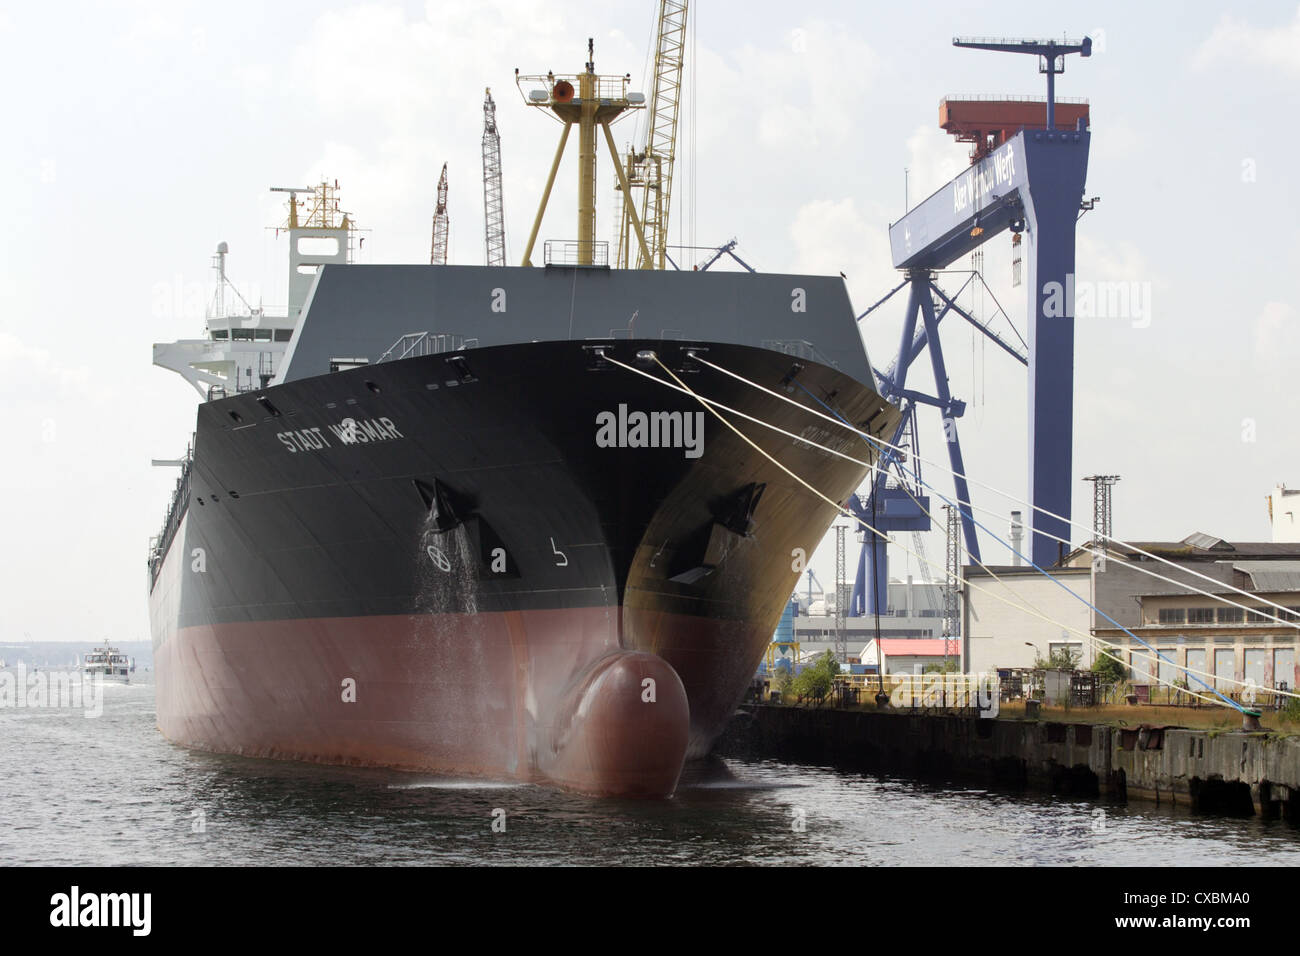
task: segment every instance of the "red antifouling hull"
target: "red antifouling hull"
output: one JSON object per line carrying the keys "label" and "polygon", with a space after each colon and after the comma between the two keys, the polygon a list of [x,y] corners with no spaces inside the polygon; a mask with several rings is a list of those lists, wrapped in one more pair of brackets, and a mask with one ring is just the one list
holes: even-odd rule
{"label": "red antifouling hull", "polygon": [[685,689],[676,672],[664,660],[650,653],[619,651],[596,661],[561,708],[556,730],[552,776],[578,789],[595,794],[663,798],[673,793],[684,762],[689,735],[690,713]]}
{"label": "red antifouling hull", "polygon": [[671,796],[683,766],[690,732],[690,707],[684,686],[671,666],[655,654],[621,650],[613,637],[610,608],[429,616],[425,615],[278,621],[185,628],[161,646],[158,661],[158,723],[164,735],[175,742],[217,752],[548,783],[589,794],[658,797]]}

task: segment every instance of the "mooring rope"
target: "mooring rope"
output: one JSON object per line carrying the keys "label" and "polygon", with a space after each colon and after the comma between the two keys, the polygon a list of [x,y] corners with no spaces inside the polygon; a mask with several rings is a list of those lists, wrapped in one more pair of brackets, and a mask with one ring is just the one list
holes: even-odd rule
{"label": "mooring rope", "polygon": [[[1286,613],[1292,613],[1290,608],[1199,572],[1111,536],[1099,533],[1083,524],[1064,517],[984,482],[962,475],[970,483],[991,491],[1008,500],[1061,521],[1072,527],[1087,530],[1098,538],[1115,543],[1191,576],[1196,577]],[[692,360],[709,367],[817,417],[850,430],[879,449],[908,452],[908,450],[862,431],[845,420],[833,418],[708,360],[696,353],[687,351]],[[1261,607],[1239,604],[1224,597],[1160,575],[1156,572],[1113,552],[1100,552],[1082,545],[1079,550],[1130,565],[1140,572],[1188,589],[1222,603],[1256,613],[1261,613]],[[957,472],[939,462],[911,453],[913,458],[955,477]],[[1269,615],[1270,622],[1300,630],[1300,622]],[[1070,540],[1036,528],[1032,532],[1072,547]],[[968,505],[971,509],[997,515],[995,510]],[[797,384],[816,401],[821,402],[796,380]],[[921,481],[928,488],[933,487]]]}
{"label": "mooring rope", "polygon": [[[975,520],[972,513],[966,511],[961,504],[955,503],[930,485],[918,477],[918,481],[925,487],[932,491],[948,504],[955,507],[973,521],[980,528],[997,541],[1007,546],[1012,552],[1028,562],[1038,572],[1051,580],[1070,594],[1126,633],[1151,653],[1147,654],[1133,655],[1141,660],[1146,661],[1158,660],[1169,664],[1173,667],[1186,673],[1199,684],[1232,706],[1238,709],[1242,709],[1237,703],[1221,693],[1214,687],[1192,675],[1198,675],[1211,677],[1217,682],[1223,682],[1246,688],[1255,688],[1268,693],[1291,697],[1300,697],[1300,693],[1263,687],[1244,680],[1238,680],[1234,677],[1230,678],[1223,677],[1178,664],[1161,654],[1159,650],[1153,647],[1148,643],[1120,624],[1081,595],[1074,591],[1058,579],[1040,567],[983,524]],[[724,373],[763,392],[787,402],[804,411],[849,429],[869,443],[892,448],[899,448],[890,443],[880,440],[854,427],[837,412],[821,400],[800,383],[795,382],[808,396],[838,417],[831,418],[777,393],[742,376],[706,360],[701,358],[697,353],[688,352],[690,358]],[[1193,585],[1171,579],[1143,567],[1135,562],[1130,562],[1113,555],[1111,557],[1133,565],[1138,571],[1183,588],[1195,593],[1246,611],[1252,613],[1260,613],[1259,608],[1239,604],[1221,596],[1213,594],[1197,588]],[[1103,649],[1107,648],[1122,648],[1122,647],[1090,634],[1086,636],[1090,642],[1108,656],[1124,664],[1126,663]],[[1023,598],[986,565],[972,554],[967,547],[966,553],[995,580],[1019,597]],[[924,508],[916,497],[904,486],[904,490],[913,501],[934,521],[933,515]],[[1053,620],[1044,616],[1040,612],[1038,616],[1077,634],[1081,633],[1058,621]],[[1280,619],[1276,617],[1269,617],[1270,620],[1287,627],[1300,627],[1300,626]],[[928,564],[935,565],[901,545],[895,542],[895,546],[918,558]],[[1047,536],[1052,537],[1069,545],[1068,541],[1046,532],[1039,532]],[[976,509],[969,502],[964,506],[973,510],[989,511],[989,509]],[[1153,675],[1149,675],[1159,683],[1168,683]],[[1190,689],[1178,687],[1181,692],[1191,694]],[[1081,550],[1094,554],[1098,554],[1085,547]],[[830,451],[814,442],[810,442],[815,446]],[[1181,570],[1185,570],[1170,562],[1166,562]],[[1273,606],[1284,609],[1282,605],[1273,604]],[[971,582],[967,582],[973,587],[980,589]],[[945,579],[949,576],[945,568]],[[949,474],[956,474],[949,469]],[[1168,685],[1177,687],[1176,683]],[[1020,610],[1028,610],[1021,606]],[[868,467],[876,468],[875,464]],[[1240,593],[1247,594],[1248,592],[1241,591]],[[858,462],[864,465],[868,463]],[[1206,577],[1198,574],[1199,577]],[[1009,495],[1014,500],[1018,500]]]}
{"label": "mooring rope", "polygon": [[[821,492],[772,456],[754,442],[721,414],[715,407],[727,408],[720,403],[699,395],[688,387],[654,354],[653,359],[677,384],[671,383],[613,358],[606,353],[600,352],[602,359],[626,370],[696,399],[713,415],[747,444],[818,498],[831,505],[840,515],[851,519],[889,544],[889,537]],[[1048,616],[1035,609],[1016,604],[988,589],[967,580],[967,586],[1017,610],[1029,613],[1052,625],[1095,644],[1104,655],[1124,664],[1126,663],[1107,649],[1109,645],[1094,636]],[[1219,700],[1202,695],[1152,674],[1153,681],[1210,703],[1220,703],[1241,711],[1240,705],[1211,688]],[[830,452],[835,451],[751,416],[736,412],[741,417],[772,429],[811,446]],[[900,544],[894,543],[897,547],[933,568],[940,566]],[[994,576],[1010,593],[1017,594],[1009,585]],[[869,468],[872,464],[841,456]],[[949,577],[945,568],[943,577]],[[1121,626],[1125,632],[1138,639]]]}
{"label": "mooring rope", "polygon": [[[1244,708],[1224,695],[1214,687],[1193,676],[1194,670],[1178,664],[1164,657],[1159,651],[1124,627],[1090,601],[1066,585],[1058,578],[1042,568],[1030,558],[1022,554],[976,519],[968,512],[962,512],[978,527],[997,541],[1008,546],[1016,554],[1024,560],[1037,572],[1047,578],[1095,612],[1106,618],[1106,620],[1123,630],[1143,647],[1155,655],[1155,659],[1161,660],[1187,673],[1189,677],[1196,680],[1199,684],[1239,710]],[[1010,588],[998,575],[970,552],[969,548],[965,548],[967,555],[971,558],[987,573],[1005,587]],[[819,399],[800,383],[794,382],[808,395],[847,424],[837,412]],[[960,502],[953,502],[936,489],[922,482],[924,486],[930,489],[951,507],[957,507],[959,511],[963,510]],[[912,492],[904,486],[904,490],[914,502],[932,521],[936,520],[932,514],[928,512]],[[1094,635],[1090,635],[1095,642],[1100,642],[1096,645],[1100,650],[1102,643],[1109,644],[1111,642],[1104,642]],[[1145,660],[1151,660],[1150,655],[1140,655]],[[1237,682],[1234,678],[1233,683],[1240,683],[1244,686],[1249,686],[1242,682]],[[1106,656],[1114,657],[1113,653]],[[1151,675],[1149,671],[1147,676],[1156,676]],[[1121,664],[1125,663],[1120,659]]]}

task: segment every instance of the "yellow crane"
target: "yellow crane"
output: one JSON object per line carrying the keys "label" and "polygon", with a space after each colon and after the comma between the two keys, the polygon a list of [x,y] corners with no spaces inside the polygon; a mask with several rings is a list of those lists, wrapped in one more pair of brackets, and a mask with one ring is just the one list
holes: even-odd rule
{"label": "yellow crane", "polygon": [[629,151],[626,158],[626,179],[631,190],[640,190],[639,202],[626,203],[620,226],[617,250],[617,264],[624,269],[632,267],[634,251],[632,241],[635,232],[632,208],[638,207],[648,258],[639,246],[635,250],[636,268],[665,268],[667,264],[667,247],[685,41],[688,1],[684,0],[660,0],[657,24],[653,82],[649,107],[646,146],[641,152]]}

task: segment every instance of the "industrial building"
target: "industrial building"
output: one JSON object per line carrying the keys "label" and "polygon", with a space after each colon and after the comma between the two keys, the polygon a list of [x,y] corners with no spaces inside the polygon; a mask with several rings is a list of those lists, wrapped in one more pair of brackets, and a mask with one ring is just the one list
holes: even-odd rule
{"label": "industrial building", "polygon": [[962,660],[966,673],[990,672],[999,669],[1032,667],[1037,658],[1047,658],[1062,647],[1078,655],[1081,667],[1090,667],[1095,658],[1092,642],[1086,638],[1092,622],[1089,607],[1074,594],[1090,597],[1090,567],[1052,569],[1055,580],[1028,566],[988,568],[969,564],[963,569]]}
{"label": "industrial building", "polygon": [[[1078,631],[1117,646],[1135,684],[1163,686],[1186,677],[1181,668],[1197,670],[1226,693],[1241,689],[1234,682],[1252,680],[1261,687],[1297,686],[1296,662],[1300,652],[1300,542],[1230,542],[1200,532],[1176,542],[1111,543],[1104,558],[1094,554],[1095,541],[1072,551],[1049,578],[1029,567],[963,568],[963,666],[968,673],[1027,666],[1063,647],[1079,653],[1081,667],[1091,667],[1097,656],[1096,645]],[[1150,652],[1125,629],[1156,649],[1164,661],[1152,662]],[[1170,561],[1173,567],[1143,553]]]}
{"label": "industrial building", "polygon": [[[1236,687],[1230,682],[1251,679],[1260,686],[1296,686],[1295,660],[1300,646],[1300,542],[1233,542],[1197,532],[1178,542],[1111,543],[1106,560],[1094,559],[1089,547],[1074,550],[1065,563],[1077,571],[1092,568],[1092,593],[1099,613],[1091,613],[1091,630],[1096,637],[1121,646],[1135,683],[1152,685],[1187,677],[1178,668],[1185,667],[1214,675],[1222,692]],[[1166,662],[1154,666],[1149,652],[1121,629],[1126,628],[1157,649]],[[1174,567],[1143,555],[1143,551],[1172,562]],[[1142,572],[1139,568],[1158,572],[1167,582]]]}
{"label": "industrial building", "polygon": [[927,666],[942,665],[949,661],[959,661],[961,653],[960,641],[950,639],[933,639],[883,638],[878,641],[873,638],[860,650],[860,660],[869,672],[874,672],[883,655],[883,674],[898,674],[902,673],[917,674],[924,673]]}
{"label": "industrial building", "polygon": [[[941,584],[915,581],[910,574],[905,581],[892,580],[888,585],[888,605],[880,611],[878,631],[876,615],[872,613],[856,616],[847,613],[844,619],[844,642],[850,662],[860,657],[859,652],[865,644],[878,636],[889,639],[931,639],[943,637],[944,627],[944,588]],[[801,659],[808,659],[829,650],[837,652],[837,617],[834,612],[834,594],[828,598],[811,600],[800,597],[800,612],[793,620],[793,638],[799,645]]]}

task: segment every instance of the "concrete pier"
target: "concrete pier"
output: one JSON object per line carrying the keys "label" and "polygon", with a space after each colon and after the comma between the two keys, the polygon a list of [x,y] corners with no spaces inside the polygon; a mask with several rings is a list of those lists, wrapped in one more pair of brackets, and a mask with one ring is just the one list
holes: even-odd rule
{"label": "concrete pier", "polygon": [[1253,733],[1104,725],[828,708],[764,705],[746,705],[733,720],[714,751],[720,755],[752,759],[776,758],[852,769],[885,771],[929,778],[962,779],[983,785],[1108,798],[1114,800],[1142,799],[1189,806],[1199,811],[1300,821],[1300,738]]}

